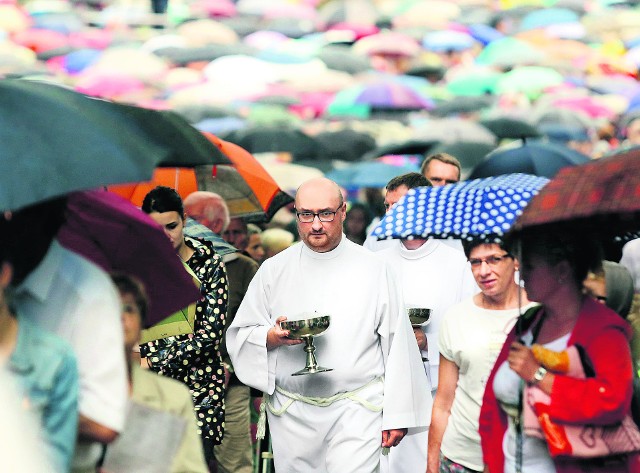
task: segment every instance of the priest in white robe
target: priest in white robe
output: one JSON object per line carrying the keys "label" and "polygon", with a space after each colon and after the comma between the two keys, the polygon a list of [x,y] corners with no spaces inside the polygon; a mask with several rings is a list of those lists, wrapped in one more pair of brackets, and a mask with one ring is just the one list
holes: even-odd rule
{"label": "priest in white robe", "polygon": [[[430,422],[431,396],[414,336],[404,309],[401,289],[395,281],[387,264],[374,254],[347,240],[341,230],[347,210],[339,187],[329,179],[319,178],[305,182],[296,193],[296,211],[299,231],[302,241],[264,262],[251,283],[234,321],[227,333],[227,346],[237,374],[242,382],[265,392],[276,471],[280,473],[297,472],[378,472],[382,448],[398,446],[408,428],[427,426]],[[302,319],[322,315],[330,315],[330,326],[322,335],[314,338],[318,363],[333,371],[297,376],[291,375],[305,366],[306,355],[300,341],[287,338],[288,332],[280,327],[280,321]]]}

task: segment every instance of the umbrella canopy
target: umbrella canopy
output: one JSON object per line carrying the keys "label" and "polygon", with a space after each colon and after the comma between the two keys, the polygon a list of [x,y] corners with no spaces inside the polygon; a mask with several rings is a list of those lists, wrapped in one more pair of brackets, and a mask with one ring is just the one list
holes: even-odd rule
{"label": "umbrella canopy", "polygon": [[241,216],[253,221],[269,221],[280,208],[293,202],[293,198],[281,189],[276,182],[256,159],[247,151],[238,145],[221,139],[211,134],[206,133],[207,138],[215,144],[230,159],[234,166],[219,166],[212,171],[210,166],[197,168],[196,173],[199,189],[218,193],[225,199],[233,216]]}
{"label": "umbrella canopy", "polygon": [[322,151],[319,157],[321,159],[336,159],[348,161],[355,161],[360,159],[368,152],[372,150],[376,147],[376,141],[370,134],[349,129],[335,131],[327,131],[319,133],[315,136],[316,140],[323,143]]}
{"label": "umbrella canopy", "polygon": [[414,128],[414,138],[425,140],[434,140],[445,142],[468,141],[473,141],[486,143],[492,145],[496,144],[496,136],[488,129],[475,121],[459,118],[443,118],[429,120]]}
{"label": "umbrella canopy", "polygon": [[281,188],[287,191],[296,191],[299,186],[304,182],[310,179],[325,176],[322,171],[313,167],[298,164],[289,162],[280,155],[276,153],[265,153],[263,154],[257,154],[255,157],[275,180]]}
{"label": "umbrella canopy", "polygon": [[540,131],[534,126],[523,120],[512,117],[502,116],[503,117],[485,118],[480,120],[479,122],[493,133],[500,139],[509,138],[532,138],[541,136]]}
{"label": "umbrella canopy", "polygon": [[568,166],[574,166],[589,162],[590,158],[568,147],[550,142],[540,141],[528,141],[521,143],[516,143],[501,147],[488,154],[483,162],[476,166],[470,176],[471,179],[493,176],[510,173],[524,173],[551,178],[561,169]]}
{"label": "umbrella canopy", "polygon": [[[173,114],[161,114],[155,111],[97,100],[51,84],[17,80],[2,80],[0,84],[0,144],[0,174],[6,178],[0,190],[0,208],[15,210],[24,206],[73,191],[94,188],[109,184],[140,181],[149,178],[154,168],[162,162],[188,161],[203,153],[194,154],[200,141],[180,151],[176,146],[189,144],[191,137],[181,134],[194,129]],[[202,136],[209,164],[219,151]]]}
{"label": "umbrella canopy", "polygon": [[401,238],[451,238],[466,239],[483,238],[489,241],[503,236],[532,197],[547,183],[549,179],[523,174],[510,174],[502,176],[471,180],[439,187],[421,187],[409,190],[382,219],[372,234],[380,239]]}
{"label": "umbrella canopy", "polygon": [[147,215],[125,200],[109,192],[90,191],[70,194],[67,200],[66,220],[57,236],[62,245],[84,256],[108,272],[123,272],[137,277],[144,283],[149,299],[149,308],[146,323],[150,326],[175,312],[200,299],[200,293],[180,261],[173,247],[161,228]]}
{"label": "umbrella canopy", "polygon": [[418,155],[425,156],[432,153],[432,149],[440,143],[436,138],[432,140],[410,140],[391,143],[377,147],[362,156],[363,161],[371,160],[386,155]]}
{"label": "umbrella canopy", "polygon": [[334,181],[339,185],[348,189],[367,187],[374,187],[381,188],[385,186],[389,180],[396,176],[410,172],[415,172],[419,171],[419,166],[398,166],[376,161],[370,161],[353,164],[341,169],[334,170],[327,173],[326,177]]}
{"label": "umbrella canopy", "polygon": [[627,151],[562,170],[552,179],[548,186],[533,200],[514,225],[514,230],[525,230],[548,224],[562,226],[573,232],[588,231],[611,237],[637,237],[640,229],[640,148],[635,148]]}
{"label": "umbrella canopy", "polygon": [[355,85],[337,93],[332,102],[328,106],[327,111],[328,115],[337,114],[345,110],[348,110],[355,106],[367,107],[370,111],[376,109],[383,110],[395,109],[410,110],[431,109],[434,105],[432,100],[411,86],[395,80],[388,81],[377,81],[372,83]]}
{"label": "umbrella canopy", "polygon": [[252,127],[234,131],[225,136],[224,139],[238,145],[252,153],[279,152],[286,152],[290,153],[294,159],[315,159],[319,154],[320,145],[316,140],[299,129],[285,127],[263,126],[258,127]]}

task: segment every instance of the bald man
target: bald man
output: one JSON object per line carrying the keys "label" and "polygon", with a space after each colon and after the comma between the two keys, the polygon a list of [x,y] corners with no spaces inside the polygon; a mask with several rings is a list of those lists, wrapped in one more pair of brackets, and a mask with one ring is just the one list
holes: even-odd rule
{"label": "bald man", "polygon": [[[401,289],[396,284],[386,263],[371,252],[348,240],[341,231],[347,208],[339,188],[334,182],[322,177],[305,182],[298,190],[295,201],[297,225],[301,240],[263,263],[252,282],[227,334],[227,346],[240,380],[268,394],[266,401],[276,472],[378,472],[381,448],[398,446],[409,427],[427,426],[429,422],[431,399],[415,339],[404,309]],[[282,321],[309,318],[319,314],[331,316],[330,328],[315,340],[317,358],[332,371],[292,377],[306,362],[302,341],[288,338],[289,332],[279,327]]]}

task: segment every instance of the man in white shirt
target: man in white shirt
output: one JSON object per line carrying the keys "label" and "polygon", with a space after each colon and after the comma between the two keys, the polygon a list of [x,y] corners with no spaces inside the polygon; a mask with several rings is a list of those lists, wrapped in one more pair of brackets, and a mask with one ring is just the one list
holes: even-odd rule
{"label": "man in white shirt", "polygon": [[71,345],[77,358],[80,378],[79,409],[79,436],[73,463],[73,472],[95,471],[95,466],[102,453],[102,445],[113,441],[124,426],[126,411],[127,393],[126,365],[124,356],[119,296],[107,273],[83,257],[61,246],[53,237],[60,227],[65,206],[65,199],[57,199],[16,212],[2,222],[3,244],[9,245],[9,254],[16,271],[14,296],[12,302],[21,316],[60,336]]}
{"label": "man in white shirt", "polygon": [[[425,369],[434,394],[438,380],[439,354],[437,343],[439,328],[444,314],[449,307],[479,291],[477,287],[464,253],[450,247],[435,239],[421,239],[401,240],[395,239],[390,247],[377,253],[386,260],[396,272],[401,283],[405,304],[409,307],[418,307],[431,309],[430,321],[425,327],[414,327],[415,339],[425,361]],[[390,453],[388,469],[389,473],[426,471],[428,433],[426,429],[415,429],[410,431],[402,445]],[[391,207],[412,188],[417,187],[430,186],[429,180],[418,173],[409,173],[393,178],[387,185],[387,195],[384,202]]]}
{"label": "man in white shirt", "polygon": [[[375,255],[347,239],[341,231],[347,209],[339,187],[328,179],[318,178],[305,182],[296,193],[296,213],[301,241],[264,262],[251,283],[234,321],[227,333],[227,345],[238,376],[243,382],[265,392],[276,472],[294,472],[375,472],[379,469],[381,447],[396,447],[409,427],[423,427],[429,424],[431,397],[409,322],[404,313],[401,291],[396,284],[388,266]],[[330,325],[326,332],[315,338],[317,360],[332,371],[292,377],[305,363],[305,353],[300,341],[288,338],[289,332],[278,325],[285,320],[306,319],[317,315],[330,315]]]}

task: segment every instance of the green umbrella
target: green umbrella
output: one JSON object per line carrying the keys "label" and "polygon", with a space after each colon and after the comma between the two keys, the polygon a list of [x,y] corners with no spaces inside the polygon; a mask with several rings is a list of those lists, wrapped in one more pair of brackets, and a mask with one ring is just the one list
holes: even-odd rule
{"label": "green umbrella", "polygon": [[503,74],[499,72],[486,69],[474,69],[467,73],[459,75],[455,77],[447,83],[446,90],[452,94],[458,96],[477,96],[484,95],[491,92],[495,89],[496,84]]}
{"label": "green umbrella", "polygon": [[500,78],[495,87],[495,93],[500,94],[515,92],[518,93],[523,93],[531,99],[537,99],[546,88],[562,84],[564,81],[564,77],[554,69],[545,67],[533,66],[523,66],[514,69],[505,74]]}
{"label": "green umbrella", "polygon": [[476,64],[503,67],[508,67],[521,64],[530,64],[537,63],[544,58],[544,53],[524,41],[509,37],[505,37],[491,42],[479,53],[476,59]]}

